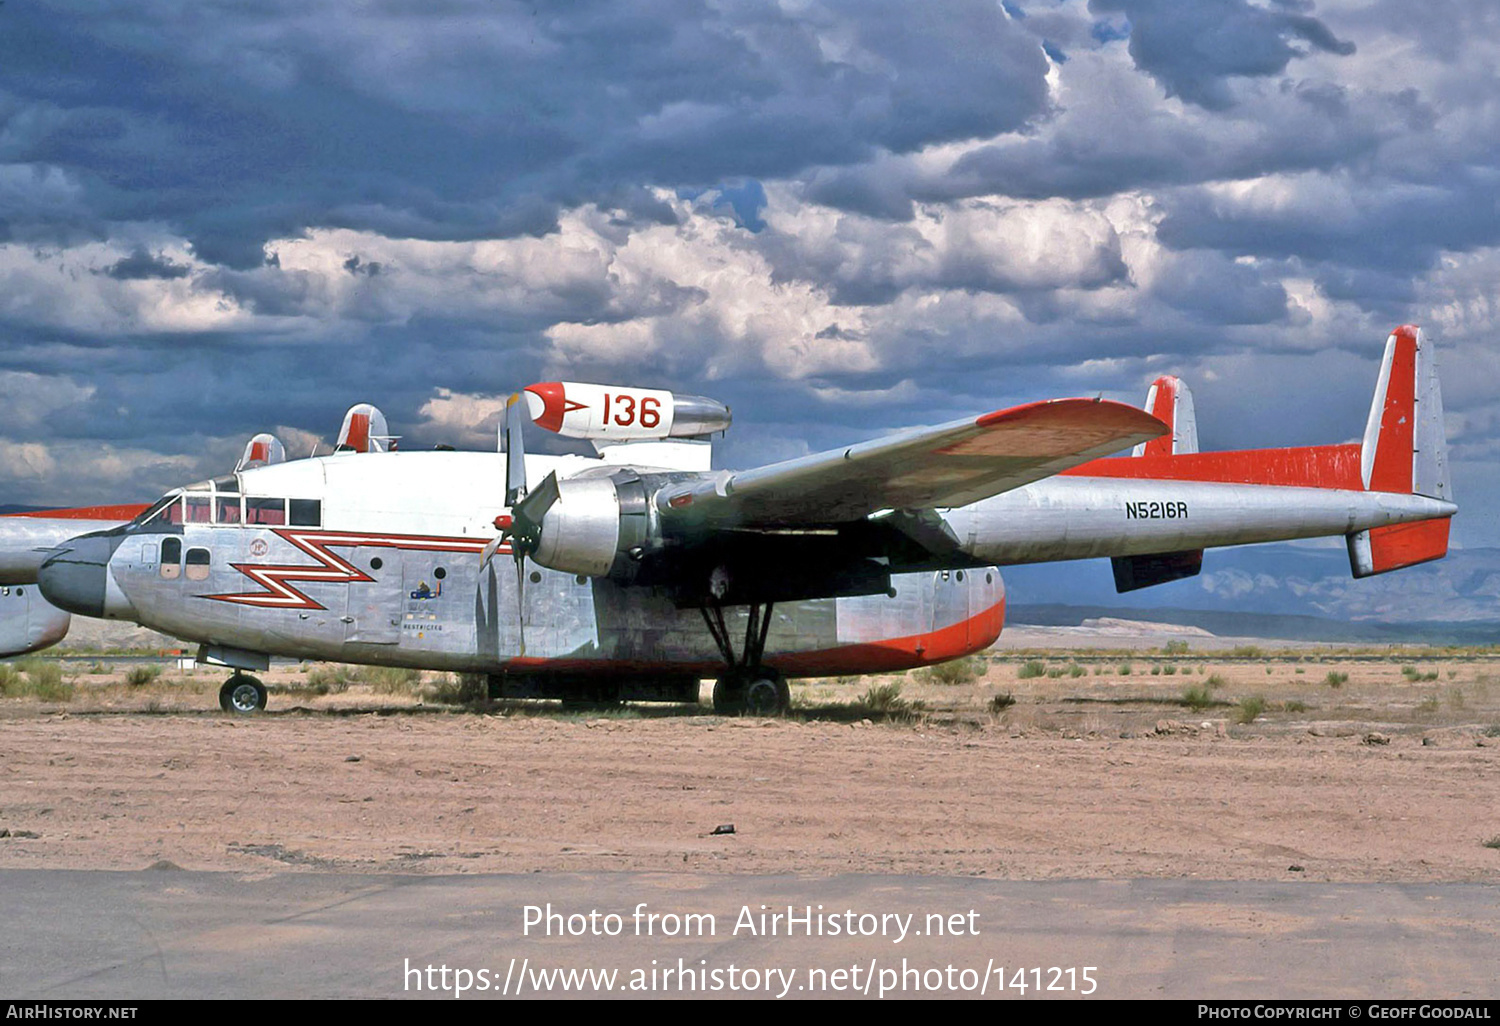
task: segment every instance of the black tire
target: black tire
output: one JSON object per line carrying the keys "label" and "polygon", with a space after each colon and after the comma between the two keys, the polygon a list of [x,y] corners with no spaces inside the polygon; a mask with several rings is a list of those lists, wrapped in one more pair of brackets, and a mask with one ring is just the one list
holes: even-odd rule
{"label": "black tire", "polygon": [[751,715],[768,717],[785,715],[790,710],[790,689],[786,681],[778,675],[763,674],[750,682],[746,687],[744,693],[744,710]]}
{"label": "black tire", "polygon": [[783,716],[790,708],[790,689],[785,679],[773,671],[763,670],[748,680],[737,674],[730,674],[716,680],[713,693],[714,712],[719,715],[732,716],[747,714],[758,716]]}
{"label": "black tire", "polygon": [[742,682],[736,675],[728,675],[716,679],[713,690],[713,708],[716,715],[725,716],[737,716],[745,711],[745,690]]}
{"label": "black tire", "polygon": [[261,681],[251,676],[237,673],[229,678],[221,688],[219,695],[220,706],[223,711],[243,715],[249,715],[263,711],[267,704],[267,691]]}

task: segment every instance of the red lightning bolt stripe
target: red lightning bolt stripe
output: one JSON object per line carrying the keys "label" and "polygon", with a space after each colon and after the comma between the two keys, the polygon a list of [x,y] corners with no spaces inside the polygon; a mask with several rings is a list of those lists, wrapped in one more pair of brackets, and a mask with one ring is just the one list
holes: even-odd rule
{"label": "red lightning bolt stripe", "polygon": [[[326,608],[290,584],[294,581],[340,584],[370,582],[375,579],[332,551],[333,547],[381,547],[395,549],[479,554],[487,542],[477,539],[428,536],[390,535],[275,528],[274,533],[317,561],[315,565],[231,563],[232,567],[262,587],[263,591],[201,596],[215,601],[269,608],[320,610]],[[509,546],[505,543],[498,551],[508,554]]]}

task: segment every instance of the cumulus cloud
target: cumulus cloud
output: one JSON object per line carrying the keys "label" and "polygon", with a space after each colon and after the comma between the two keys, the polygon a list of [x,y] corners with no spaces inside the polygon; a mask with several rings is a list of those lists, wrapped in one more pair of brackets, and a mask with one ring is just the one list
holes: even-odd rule
{"label": "cumulus cloud", "polygon": [[501,396],[545,378],[635,382],[718,396],[735,405],[736,427],[719,458],[740,465],[812,451],[898,427],[1056,394],[1102,394],[1136,403],[1155,374],[1181,372],[1194,387],[1205,445],[1341,441],[1359,434],[1384,334],[1399,321],[1423,322],[1441,350],[1464,540],[1500,542],[1500,524],[1482,512],[1500,502],[1496,274],[1500,267],[1500,107],[1487,84],[1500,47],[1493,4],[1444,0],[1430,16],[1400,2],[1217,0],[1188,9],[1151,0],[966,0],[942,6],[814,0],[777,4],[650,0],[543,7],[506,2],[388,3],[350,10],[281,3],[198,11],[149,0],[126,9],[92,0],[41,0],[5,10],[8,55],[0,102],[0,431],[10,442],[0,480],[9,501],[49,502],[107,488],[144,500],[171,481],[223,471],[252,432],[276,428],[297,452],[329,437],[348,404],[376,401],[407,445],[493,446]]}

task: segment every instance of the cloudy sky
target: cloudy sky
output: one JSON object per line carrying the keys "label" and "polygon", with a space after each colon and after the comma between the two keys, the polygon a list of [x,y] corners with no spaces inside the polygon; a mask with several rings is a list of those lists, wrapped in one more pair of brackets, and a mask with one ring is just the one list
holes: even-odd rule
{"label": "cloudy sky", "polygon": [[1417,322],[1439,343],[1462,546],[1500,545],[1500,353],[1494,345],[1500,260],[1500,10],[1490,0],[1226,0],[786,1],[614,0],[565,4],[407,0],[364,3],[8,0],[0,8],[0,503],[66,504],[137,500],[228,468],[249,433],[276,429],[294,454],[331,435],[352,401],[377,402],[409,446],[491,447],[499,396],[531,381],[570,377],[677,388],[730,401],[737,419],[719,462],[748,466],[907,426],[1056,395],[1099,394],[1138,403],[1156,374],[1178,372],[1193,386],[1205,448],[1341,442],[1360,434],[1385,335],[1396,323]]}

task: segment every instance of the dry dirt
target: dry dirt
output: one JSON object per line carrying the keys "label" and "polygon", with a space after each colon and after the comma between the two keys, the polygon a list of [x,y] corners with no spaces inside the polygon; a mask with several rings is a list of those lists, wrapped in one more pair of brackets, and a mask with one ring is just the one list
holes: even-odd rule
{"label": "dry dirt", "polygon": [[[218,672],[168,670],[160,680],[137,688],[87,662],[64,664],[74,690],[68,701],[0,697],[0,867],[141,869],[163,859],[185,868],[264,872],[292,869],[456,873],[615,869],[811,875],[858,872],[970,875],[1015,879],[1179,877],[1348,881],[1495,881],[1500,869],[1500,664],[1490,653],[1077,652],[994,653],[980,680],[948,685],[919,675],[794,685],[799,707],[788,720],[720,719],[700,710],[636,707],[609,713],[564,713],[546,704],[467,711],[433,705],[432,692],[384,694],[361,682],[326,697],[307,694],[305,668],[270,673],[271,713],[246,719],[217,712]],[[894,712],[866,690],[881,683],[902,685]],[[1184,691],[1215,679],[1209,705],[1193,710]],[[1054,675],[1020,676],[1033,655]]]}

